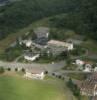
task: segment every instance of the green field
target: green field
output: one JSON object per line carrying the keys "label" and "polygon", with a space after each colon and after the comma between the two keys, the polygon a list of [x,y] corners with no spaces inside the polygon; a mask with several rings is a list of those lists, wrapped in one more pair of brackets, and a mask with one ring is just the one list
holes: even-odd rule
{"label": "green field", "polygon": [[18,76],[0,76],[0,100],[71,100],[72,96],[73,98],[73,100],[76,100],[74,96],[72,94],[66,86],[65,88],[65,83],[64,85],[62,81],[60,81],[60,82],[55,79],[56,80],[48,79],[42,81],[36,80],[27,80],[22,78]]}

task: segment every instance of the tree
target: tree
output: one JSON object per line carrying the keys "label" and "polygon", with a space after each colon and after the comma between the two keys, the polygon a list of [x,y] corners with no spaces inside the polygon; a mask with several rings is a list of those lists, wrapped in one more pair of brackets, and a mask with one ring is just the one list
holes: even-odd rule
{"label": "tree", "polygon": [[33,40],[37,39],[37,35],[35,33],[33,29],[31,29],[29,33],[29,35],[31,35],[32,40]]}
{"label": "tree", "polygon": [[18,68],[15,68],[16,73],[18,70]]}
{"label": "tree", "polygon": [[67,83],[67,85],[73,93],[75,97],[76,96],[78,99],[79,100],[81,100],[80,94],[80,90],[77,86],[76,83],[75,85],[70,77]]}
{"label": "tree", "polygon": [[25,69],[23,68],[20,70],[24,73],[25,73]]}
{"label": "tree", "polygon": [[11,68],[6,69],[9,71],[11,71]]}
{"label": "tree", "polygon": [[45,71],[44,74],[48,74],[48,71]]}
{"label": "tree", "polygon": [[4,73],[5,71],[3,67],[0,67],[0,74]]}
{"label": "tree", "polygon": [[52,73],[53,76],[55,76],[55,73]]}

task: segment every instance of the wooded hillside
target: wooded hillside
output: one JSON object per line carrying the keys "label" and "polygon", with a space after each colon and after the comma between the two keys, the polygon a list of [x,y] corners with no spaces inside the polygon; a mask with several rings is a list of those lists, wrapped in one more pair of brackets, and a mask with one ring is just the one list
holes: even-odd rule
{"label": "wooded hillside", "polygon": [[[66,27],[74,30],[81,34],[85,34],[91,36],[93,37],[91,38],[97,39],[97,36],[94,34],[97,34],[97,1],[95,0],[21,0],[20,2],[16,2],[6,6],[0,8],[0,38],[2,38],[8,35],[9,34],[17,31],[21,28],[25,27],[34,21],[48,16],[52,16],[57,14],[66,13],[68,14],[67,19],[65,16],[65,20],[66,24],[63,24],[64,28]],[[61,18],[62,22],[64,22],[63,19],[62,20]],[[76,27],[77,25],[77,29]],[[67,24],[69,25],[66,25]]]}

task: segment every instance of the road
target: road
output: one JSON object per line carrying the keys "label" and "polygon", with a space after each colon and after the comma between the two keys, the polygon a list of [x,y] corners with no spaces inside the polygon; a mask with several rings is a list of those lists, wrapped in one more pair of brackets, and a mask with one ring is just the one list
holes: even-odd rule
{"label": "road", "polygon": [[20,69],[24,68],[29,70],[33,70],[35,68],[46,70],[51,72],[56,71],[62,69],[65,65],[66,64],[65,61],[61,61],[53,64],[38,64],[40,63],[36,64],[38,63],[33,63],[29,64],[16,62],[8,62],[0,61],[0,66],[3,66],[5,68],[9,68],[13,69],[17,68]]}
{"label": "road", "polygon": [[52,73],[54,72],[60,75],[63,75],[69,73],[90,73],[88,72],[77,71],[69,70],[61,70],[66,64],[66,62],[64,61],[57,62],[53,64],[49,63],[50,64],[46,64],[34,63],[29,64],[25,63],[14,62],[10,62],[0,61],[0,66],[1,66],[5,68],[11,68],[13,70],[16,68],[20,69],[24,68],[30,70],[37,69],[41,69],[46,70]]}

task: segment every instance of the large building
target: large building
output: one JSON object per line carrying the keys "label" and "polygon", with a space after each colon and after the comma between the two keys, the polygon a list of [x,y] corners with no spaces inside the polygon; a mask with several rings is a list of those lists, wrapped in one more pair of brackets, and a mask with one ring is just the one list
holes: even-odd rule
{"label": "large building", "polygon": [[79,84],[81,85],[77,85],[80,87],[80,91],[82,95],[91,96],[97,96],[97,73],[95,73],[90,77],[88,78],[84,81]]}
{"label": "large building", "polygon": [[37,35],[37,39],[33,41],[37,44],[42,45],[46,45],[48,41],[49,33],[49,28],[45,27],[39,27],[35,29],[34,30],[35,34]]}
{"label": "large building", "polygon": [[50,52],[54,55],[59,54],[65,51],[73,50],[73,44],[71,43],[63,42],[54,40],[50,40],[49,42],[48,40],[48,48]]}

